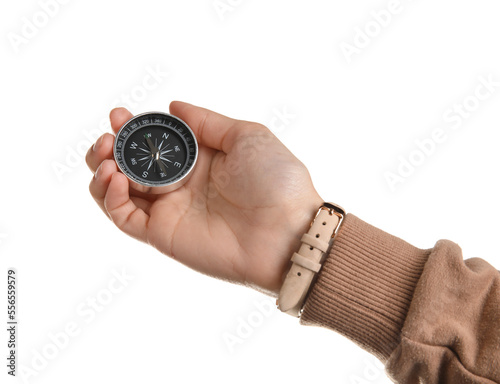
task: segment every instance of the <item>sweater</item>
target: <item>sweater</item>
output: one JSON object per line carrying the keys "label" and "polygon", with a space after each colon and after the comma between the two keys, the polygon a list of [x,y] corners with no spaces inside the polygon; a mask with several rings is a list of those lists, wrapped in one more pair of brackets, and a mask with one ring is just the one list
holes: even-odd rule
{"label": "sweater", "polygon": [[395,382],[403,384],[462,383],[500,383],[500,273],[486,261],[478,258],[464,260],[459,246],[449,240],[439,240],[432,249],[419,249],[361,220],[352,214],[347,214],[321,270],[306,299],[300,320],[301,324],[325,327],[340,333],[374,355],[384,363],[387,375]]}

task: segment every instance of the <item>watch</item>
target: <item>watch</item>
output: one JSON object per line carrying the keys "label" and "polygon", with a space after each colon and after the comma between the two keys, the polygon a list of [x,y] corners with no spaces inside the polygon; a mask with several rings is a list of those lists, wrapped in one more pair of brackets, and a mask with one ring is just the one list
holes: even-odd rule
{"label": "watch", "polygon": [[312,284],[321,268],[322,264],[346,214],[344,209],[337,205],[324,202],[318,210],[308,232],[302,236],[301,241],[302,243],[298,251],[294,253],[291,259],[292,264],[288,272],[281,288],[277,302],[278,309],[286,313],[296,317],[300,317],[305,300]]}

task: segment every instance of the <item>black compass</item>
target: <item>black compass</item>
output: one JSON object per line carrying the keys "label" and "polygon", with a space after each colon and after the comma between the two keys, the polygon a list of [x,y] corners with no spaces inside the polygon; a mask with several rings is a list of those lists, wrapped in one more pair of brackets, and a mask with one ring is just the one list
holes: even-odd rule
{"label": "black compass", "polygon": [[176,189],[185,183],[194,167],[197,159],[198,151],[197,141],[192,131],[184,121],[172,115],[159,112],[150,112],[135,116],[121,127],[115,138],[114,147],[114,156],[119,169],[133,182],[132,186],[141,191],[155,193],[165,193]]}

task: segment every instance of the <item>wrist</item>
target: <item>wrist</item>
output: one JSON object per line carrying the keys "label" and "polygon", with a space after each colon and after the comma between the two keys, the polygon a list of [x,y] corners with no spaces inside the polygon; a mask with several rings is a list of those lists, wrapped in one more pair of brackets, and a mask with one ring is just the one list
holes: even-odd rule
{"label": "wrist", "polygon": [[257,290],[273,297],[278,297],[281,288],[286,275],[291,265],[291,256],[299,249],[302,235],[309,230],[310,224],[323,201],[319,195],[315,191],[309,194],[307,198],[299,201],[289,202],[277,208],[276,215],[279,219],[275,222],[276,232],[276,239],[272,245],[274,249],[268,251],[272,256],[266,269],[262,271],[263,275],[261,281],[247,282],[248,285]]}
{"label": "wrist", "polygon": [[319,207],[324,202],[318,194],[313,195],[305,202],[301,203],[300,207],[296,206],[293,210],[295,215],[288,220],[290,229],[288,237],[286,241],[287,246],[284,251],[281,260],[280,258],[281,263],[278,274],[279,276],[275,285],[274,293],[277,298],[287,274],[292,264],[291,259],[292,255],[300,248],[302,236],[309,230],[311,223],[315,216]]}

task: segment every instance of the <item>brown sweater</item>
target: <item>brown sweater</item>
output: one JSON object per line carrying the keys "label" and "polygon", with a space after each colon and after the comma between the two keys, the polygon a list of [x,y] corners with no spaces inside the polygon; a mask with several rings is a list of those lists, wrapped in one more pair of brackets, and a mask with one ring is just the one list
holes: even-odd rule
{"label": "brown sweater", "polygon": [[438,241],[433,249],[421,250],[364,222],[350,213],[342,225],[329,255],[306,301],[301,320],[302,324],[327,327],[344,335],[374,355],[384,363],[389,377],[397,383],[500,383],[500,273],[484,260],[476,258],[463,260],[461,250],[456,244],[445,240]]}

